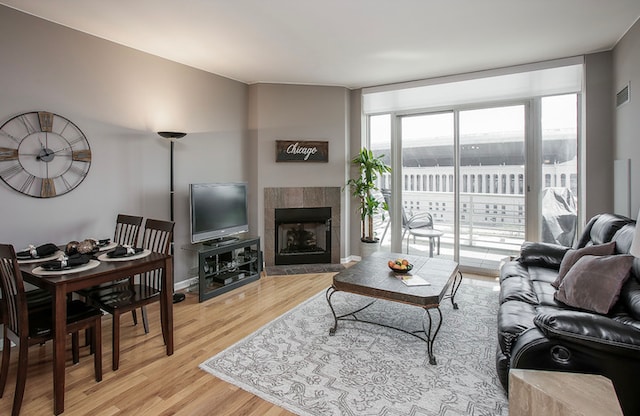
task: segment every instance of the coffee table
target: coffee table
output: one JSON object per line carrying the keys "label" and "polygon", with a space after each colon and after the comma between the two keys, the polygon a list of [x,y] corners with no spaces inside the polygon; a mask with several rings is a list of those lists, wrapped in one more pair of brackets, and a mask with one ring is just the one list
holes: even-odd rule
{"label": "coffee table", "polygon": [[[334,335],[338,326],[338,321],[346,320],[377,325],[397,330],[416,337],[426,342],[429,363],[433,365],[437,364],[433,349],[434,341],[441,327],[443,319],[440,305],[445,299],[450,299],[454,310],[459,308],[454,298],[463,278],[456,262],[449,260],[428,257],[385,252],[376,252],[334,276],[332,285],[326,292],[326,298],[334,318],[334,325],[330,330],[330,335]],[[421,331],[411,331],[368,320],[358,315],[378,300],[391,301],[412,305],[424,309]],[[342,291],[374,298],[370,303],[349,313],[338,315],[331,302],[332,295]],[[407,286],[387,265],[388,261],[404,257],[414,266],[410,274],[419,276],[431,284],[425,286]],[[435,324],[430,312],[434,308],[438,314],[437,324]]]}

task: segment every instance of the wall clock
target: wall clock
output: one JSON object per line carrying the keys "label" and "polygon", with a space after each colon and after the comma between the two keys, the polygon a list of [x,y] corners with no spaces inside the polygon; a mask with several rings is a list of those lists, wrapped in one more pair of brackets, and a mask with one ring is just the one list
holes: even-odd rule
{"label": "wall clock", "polygon": [[48,112],[41,111],[24,113],[11,118],[0,127],[0,178],[14,190],[29,196],[41,198],[50,198],[65,194],[76,188],[85,179],[91,164],[91,152],[89,144],[83,132],[73,123],[64,117]]}

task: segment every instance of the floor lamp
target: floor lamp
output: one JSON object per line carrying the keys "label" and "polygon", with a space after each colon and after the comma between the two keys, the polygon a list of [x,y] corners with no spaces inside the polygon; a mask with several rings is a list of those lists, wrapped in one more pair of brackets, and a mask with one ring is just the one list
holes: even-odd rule
{"label": "floor lamp", "polygon": [[[174,132],[162,131],[157,134],[164,138],[170,139],[170,220],[174,222],[174,144],[175,140],[185,137],[186,133],[180,132]],[[173,303],[177,303],[182,301],[185,299],[185,295],[181,293],[173,293]],[[173,234],[170,248],[172,257],[174,253],[174,247]],[[172,283],[174,281],[172,275]]]}

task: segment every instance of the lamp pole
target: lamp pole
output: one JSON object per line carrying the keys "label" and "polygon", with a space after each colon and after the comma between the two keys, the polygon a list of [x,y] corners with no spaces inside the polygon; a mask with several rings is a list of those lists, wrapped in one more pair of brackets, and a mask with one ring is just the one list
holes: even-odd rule
{"label": "lamp pole", "polygon": [[[157,133],[162,137],[170,140],[170,220],[174,222],[174,144],[175,140],[185,137],[186,133],[180,132],[171,132],[163,131]],[[185,295],[181,293],[173,293],[173,303],[177,303],[182,301],[185,299]],[[173,256],[174,252],[174,244],[173,233],[170,245],[171,256]],[[174,281],[172,275],[172,282]]]}

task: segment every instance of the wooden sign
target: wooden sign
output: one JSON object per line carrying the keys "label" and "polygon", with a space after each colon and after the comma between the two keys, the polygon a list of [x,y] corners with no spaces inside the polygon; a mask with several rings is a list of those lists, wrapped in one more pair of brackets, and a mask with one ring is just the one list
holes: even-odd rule
{"label": "wooden sign", "polygon": [[328,162],[328,141],[306,141],[302,140],[294,141],[276,140],[276,162]]}

